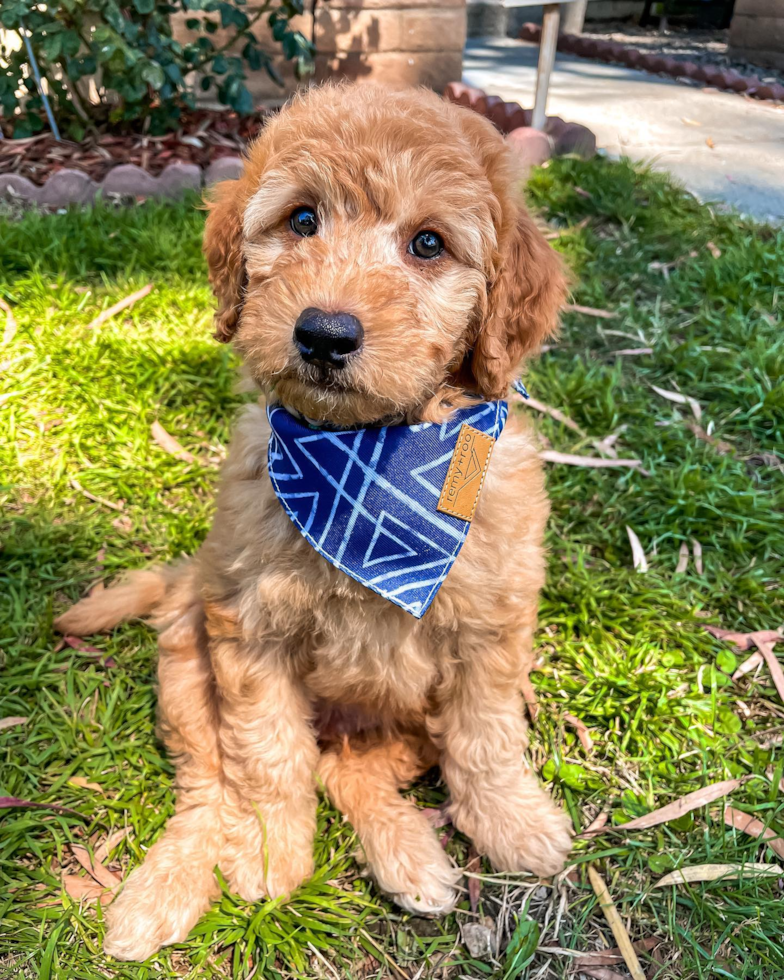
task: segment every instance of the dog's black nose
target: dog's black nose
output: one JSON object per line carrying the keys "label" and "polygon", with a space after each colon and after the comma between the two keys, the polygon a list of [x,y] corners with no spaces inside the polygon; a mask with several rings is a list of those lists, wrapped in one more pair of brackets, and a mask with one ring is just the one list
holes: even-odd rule
{"label": "dog's black nose", "polygon": [[346,313],[330,313],[313,308],[303,310],[296,323],[294,333],[295,343],[303,359],[309,363],[318,362],[334,367],[342,368],[350,354],[354,353],[361,347],[364,333],[360,321],[353,315]]}

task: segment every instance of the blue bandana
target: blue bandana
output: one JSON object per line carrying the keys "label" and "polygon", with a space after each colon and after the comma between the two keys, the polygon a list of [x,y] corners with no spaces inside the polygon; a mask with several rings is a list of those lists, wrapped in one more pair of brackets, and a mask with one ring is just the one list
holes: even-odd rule
{"label": "blue bandana", "polygon": [[470,521],[436,510],[463,424],[496,439],[501,434],[508,414],[507,402],[498,400],[456,410],[446,422],[335,430],[312,428],[278,405],[267,408],[272,431],[268,452],[269,473],[276,494],[291,520],[313,548],[341,571],[418,618],[424,615],[450,570],[468,534]]}

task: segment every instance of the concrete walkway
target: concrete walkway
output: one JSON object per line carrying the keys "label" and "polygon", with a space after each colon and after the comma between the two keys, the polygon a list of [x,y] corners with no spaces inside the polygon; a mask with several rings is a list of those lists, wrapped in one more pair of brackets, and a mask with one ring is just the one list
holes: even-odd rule
{"label": "concrete walkway", "polygon": [[[559,53],[551,82],[547,113],[586,125],[596,133],[598,145],[612,155],[622,155],[652,163],[658,169],[667,170],[702,200],[722,201],[758,218],[784,221],[784,107],[750,100],[734,94],[714,92],[648,74]],[[533,103],[538,46],[501,37],[468,40],[464,61],[464,82],[529,108]]]}

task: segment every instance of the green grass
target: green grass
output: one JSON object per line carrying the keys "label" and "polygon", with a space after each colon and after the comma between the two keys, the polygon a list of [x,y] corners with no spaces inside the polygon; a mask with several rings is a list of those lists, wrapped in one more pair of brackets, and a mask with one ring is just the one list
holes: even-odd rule
{"label": "green grass", "polygon": [[[101,952],[101,909],[74,904],[61,889],[62,870],[76,870],[66,844],[130,828],[111,857],[123,871],[139,862],[172,811],[172,770],[154,736],[154,635],[138,624],[93,641],[114,665],[58,643],[52,615],[98,579],[195,550],[209,525],[217,472],[239,403],[232,355],[210,339],[211,300],[199,248],[203,215],[190,204],[24,216],[0,226],[0,293],[15,310],[19,332],[0,353],[0,625],[2,716],[28,716],[27,724],[0,731],[3,795],[61,804],[79,813],[13,809],[0,812],[0,977],[83,978],[358,976],[504,976],[504,967],[472,960],[460,940],[460,925],[473,919],[467,905],[440,923],[413,918],[388,905],[360,875],[351,828],[322,803],[315,875],[289,902],[247,906],[227,893],[186,942],[142,965],[107,962]],[[616,825],[714,780],[754,773],[731,800],[779,832],[784,830],[781,745],[784,709],[765,671],[736,684],[729,679],[738,656],[701,629],[705,621],[746,630],[777,627],[784,621],[784,480],[784,334],[779,317],[784,233],[702,207],[662,178],[619,163],[563,161],[536,173],[529,195],[560,236],[556,242],[575,272],[575,302],[618,312],[614,321],[569,314],[558,346],[532,365],[526,378],[533,396],[568,413],[590,436],[586,440],[549,418],[538,419],[542,436],[563,452],[596,453],[591,443],[625,427],[615,447],[621,456],[639,456],[649,474],[548,465],[550,566],[538,637],[546,666],[534,676],[543,706],[533,735],[532,756],[581,828],[604,806]],[[570,975],[568,953],[614,944],[584,873],[587,861],[596,861],[634,938],[660,936],[662,967],[646,964],[659,978],[783,978],[784,928],[780,881],[750,877],[654,891],[651,884],[673,866],[777,860],[764,845],[724,828],[721,802],[644,833],[612,832],[574,847],[575,872],[563,891],[484,880],[479,912],[495,920],[503,950],[524,908],[540,924],[539,950],[526,970],[532,979]],[[690,411],[656,396],[650,385],[684,391],[703,405],[702,425],[736,448],[723,456],[689,429]],[[85,328],[99,311],[152,280],[152,294],[98,329]],[[150,426],[156,419],[200,460],[179,463],[151,441]],[[696,538],[704,550],[704,573],[674,574],[680,544]],[[648,574],[633,571],[626,524],[636,532],[650,558]],[[566,710],[590,726],[596,745],[587,755],[564,720]],[[432,776],[416,793],[429,806],[444,798]],[[468,860],[467,843],[456,835],[447,846],[459,863]],[[645,346],[652,355],[615,356],[613,350]]]}

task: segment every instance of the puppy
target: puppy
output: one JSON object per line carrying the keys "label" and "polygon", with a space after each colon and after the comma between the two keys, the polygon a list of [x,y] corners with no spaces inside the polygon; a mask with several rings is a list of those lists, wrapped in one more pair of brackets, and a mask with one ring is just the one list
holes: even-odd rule
{"label": "puppy", "polygon": [[[440,914],[454,907],[457,873],[423,814],[399,792],[436,763],[449,789],[451,820],[499,870],[550,875],[561,870],[570,848],[569,822],[538,784],[523,756],[528,742],[519,682],[530,665],[539,591],[544,579],[543,535],[548,506],[535,444],[526,427],[512,418],[494,448],[466,540],[427,612],[419,617],[361,584],[322,556],[282,507],[268,473],[270,417],[258,404],[242,413],[223,473],[214,525],[198,555],[183,567],[138,573],[123,585],[81,602],[58,621],[71,634],[106,628],[131,615],[151,615],[160,633],[160,729],[177,767],[177,813],[107,912],[106,952],[122,959],[144,959],[166,944],[182,941],[219,892],[213,870],[218,865],[234,891],[248,901],[289,894],[312,873],[318,783],[357,830],[368,866],[380,888],[411,913]],[[234,342],[261,394],[314,431],[441,424],[459,409],[504,397],[524,355],[554,330],[566,287],[560,263],[524,209],[505,142],[489,122],[426,91],[333,86],[298,95],[267,127],[249,151],[242,177],[214,188],[203,243],[218,307],[215,319],[217,339]]]}

